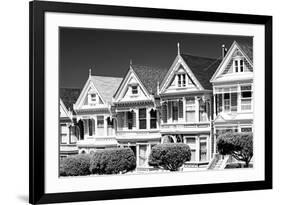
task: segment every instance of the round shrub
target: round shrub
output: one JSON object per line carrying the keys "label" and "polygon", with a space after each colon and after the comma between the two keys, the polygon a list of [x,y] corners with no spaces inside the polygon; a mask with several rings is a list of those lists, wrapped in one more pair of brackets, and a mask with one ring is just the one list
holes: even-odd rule
{"label": "round shrub", "polygon": [[149,159],[149,165],[155,167],[164,169],[172,171],[177,171],[186,161],[190,161],[191,157],[191,152],[189,146],[185,144],[181,143],[168,143],[166,144],[159,144],[153,147],[150,154]]}
{"label": "round shrub", "polygon": [[98,150],[92,155],[90,163],[90,172],[94,174],[109,174],[126,173],[126,172],[134,170],[136,167],[136,159],[133,152],[130,148],[113,148],[115,149],[110,149]]}
{"label": "round shrub", "polygon": [[89,169],[90,165],[90,155],[86,154],[78,154],[80,155],[70,156],[62,160],[61,165],[61,169],[60,173],[63,174],[60,176],[74,176],[89,175],[90,173]]}

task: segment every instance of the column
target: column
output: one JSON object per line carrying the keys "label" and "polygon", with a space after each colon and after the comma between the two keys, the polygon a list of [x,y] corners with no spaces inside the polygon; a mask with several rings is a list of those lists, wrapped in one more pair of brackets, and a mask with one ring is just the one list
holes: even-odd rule
{"label": "column", "polygon": [[104,116],[104,134],[102,135],[107,136],[108,135],[107,132],[107,116]]}
{"label": "column", "polygon": [[137,143],[136,148],[136,167],[140,166],[139,165],[139,146]]}
{"label": "column", "polygon": [[195,121],[198,122],[199,122],[199,97],[197,96],[195,96]]}
{"label": "column", "polygon": [[186,99],[187,98],[183,97],[183,121],[186,122]]}
{"label": "column", "polygon": [[95,125],[95,132],[94,136],[97,136],[98,131],[97,122],[97,116],[92,117],[94,118],[95,122],[94,127]]}
{"label": "column", "polygon": [[200,156],[200,140],[199,136],[196,136],[195,139],[196,143],[195,141],[196,152],[195,161],[199,162]]}
{"label": "column", "polygon": [[238,85],[237,96],[237,102],[238,100],[237,105],[237,112],[241,112],[241,89],[240,85]]}

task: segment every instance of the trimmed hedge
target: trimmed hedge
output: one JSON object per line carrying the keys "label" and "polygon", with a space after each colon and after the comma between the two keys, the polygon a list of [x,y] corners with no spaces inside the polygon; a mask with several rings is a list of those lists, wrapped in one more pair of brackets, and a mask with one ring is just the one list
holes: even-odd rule
{"label": "trimmed hedge", "polygon": [[191,157],[191,152],[189,147],[187,144],[179,143],[169,143],[165,144],[159,144],[153,147],[149,157],[149,165],[155,167],[164,169],[172,171],[177,171],[186,161],[190,161]]}
{"label": "trimmed hedge", "polygon": [[90,165],[90,172],[94,174],[111,174],[126,173],[126,172],[134,170],[136,167],[136,159],[133,152],[130,148],[112,148],[114,149],[110,149],[98,150],[94,152],[91,158]]}
{"label": "trimmed hedge", "polygon": [[60,170],[60,175],[63,176],[74,176],[89,175],[90,173],[89,169],[90,165],[90,159],[91,159],[90,155],[86,154],[78,154],[80,155],[70,156],[66,158],[61,161]]}

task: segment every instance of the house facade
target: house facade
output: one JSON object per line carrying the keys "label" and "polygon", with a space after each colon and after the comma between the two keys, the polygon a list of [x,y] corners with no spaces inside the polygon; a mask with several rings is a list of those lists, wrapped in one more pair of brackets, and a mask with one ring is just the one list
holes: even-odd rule
{"label": "house facade", "polygon": [[152,147],[161,142],[161,135],[159,131],[160,127],[160,119],[158,106],[159,104],[159,98],[157,95],[157,86],[164,76],[165,73],[163,69],[144,66],[130,65],[129,69],[115,94],[113,103],[115,108],[115,114],[117,121],[117,140],[120,147],[130,147],[136,155],[136,162],[138,169],[144,169],[148,168],[148,158]]}
{"label": "house facade", "polygon": [[76,114],[76,119],[79,130],[79,134],[77,144],[80,153],[90,153],[98,149],[102,149],[106,148],[117,147],[118,144],[116,138],[116,125],[117,123],[113,116],[112,109],[112,98],[122,79],[120,78],[100,76],[92,76],[90,70],[88,79],[83,88],[80,95],[77,100],[73,107]]}
{"label": "house facade", "polygon": [[[252,46],[245,43],[234,41],[228,51],[225,53],[223,47],[223,59],[210,81],[213,86],[214,128],[214,133],[213,137],[215,142],[217,136],[226,132],[253,132],[253,57]],[[213,153],[216,153],[216,145],[214,142],[213,147]]]}
{"label": "house facade", "polygon": [[173,63],[161,84],[159,93],[161,101],[161,122],[160,131],[162,138],[161,143],[170,142],[176,143],[180,142],[188,144],[191,149],[191,161],[187,164],[194,165],[207,164],[211,157],[211,141],[212,129],[211,125],[212,117],[212,87],[209,80],[220,62],[220,59],[214,59],[190,55],[182,54],[180,53],[179,44],[178,47],[178,53]]}
{"label": "house facade", "polygon": [[67,108],[61,98],[60,100],[60,126],[59,130],[60,134],[60,142],[59,140],[60,146],[60,150],[59,155],[60,153],[60,159],[64,158],[70,155],[78,154],[78,150],[77,145],[76,147],[77,138],[74,132],[73,131],[74,122],[73,121],[73,115],[71,110],[67,109]]}

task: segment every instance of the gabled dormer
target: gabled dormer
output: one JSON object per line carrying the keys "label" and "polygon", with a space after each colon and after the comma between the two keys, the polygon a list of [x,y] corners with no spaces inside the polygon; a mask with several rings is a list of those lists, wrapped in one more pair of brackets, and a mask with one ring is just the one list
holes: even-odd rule
{"label": "gabled dormer", "polygon": [[160,95],[163,94],[175,93],[188,92],[202,91],[207,90],[213,90],[209,81],[211,75],[214,73],[215,69],[220,62],[220,59],[214,59],[205,57],[195,56],[187,54],[181,54],[179,48],[179,43],[178,46],[178,53],[174,61],[161,84],[160,89]]}
{"label": "gabled dormer", "polygon": [[157,84],[162,80],[164,75],[166,71],[165,69],[155,68],[150,67],[146,66],[134,65],[131,64],[129,69],[124,79],[123,80],[114,96],[114,102],[119,103],[137,101],[154,101],[154,97],[157,93]]}
{"label": "gabled dormer", "polygon": [[93,76],[90,74],[88,79],[82,90],[82,91],[74,106],[75,111],[76,110],[83,109],[100,108],[109,107],[112,103],[112,98],[114,93],[116,92],[117,88],[122,80],[122,78],[111,77],[101,76]]}
{"label": "gabled dormer", "polygon": [[210,82],[215,83],[236,81],[239,80],[243,80],[252,79],[253,77],[253,60],[252,47],[247,44],[234,41],[229,50],[223,58],[221,63],[212,77],[210,81]]}

